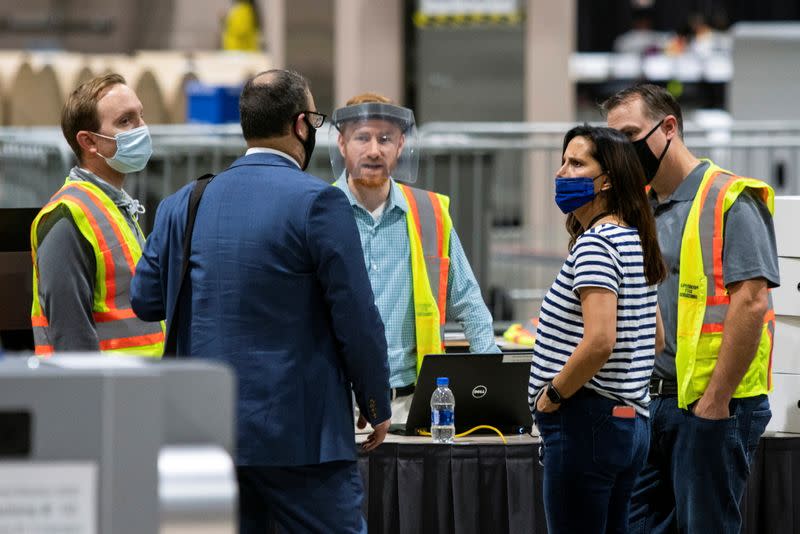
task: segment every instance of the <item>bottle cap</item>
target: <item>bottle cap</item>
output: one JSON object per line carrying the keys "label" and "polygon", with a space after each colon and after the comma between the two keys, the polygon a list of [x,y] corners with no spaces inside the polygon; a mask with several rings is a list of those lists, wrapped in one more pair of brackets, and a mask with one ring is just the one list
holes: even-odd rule
{"label": "bottle cap", "polygon": [[438,377],[436,381],[437,387],[444,386],[448,386],[449,384],[449,378],[447,377]]}

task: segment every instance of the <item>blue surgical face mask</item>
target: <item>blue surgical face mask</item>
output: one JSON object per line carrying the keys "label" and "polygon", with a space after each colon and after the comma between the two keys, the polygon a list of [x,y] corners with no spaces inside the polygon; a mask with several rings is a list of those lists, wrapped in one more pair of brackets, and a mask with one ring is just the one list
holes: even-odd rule
{"label": "blue surgical face mask", "polygon": [[596,195],[594,188],[594,180],[606,173],[602,173],[594,177],[556,177],[555,182],[555,202],[564,214],[568,214],[593,200]]}
{"label": "blue surgical face mask", "polygon": [[98,152],[105,160],[112,169],[124,174],[141,171],[147,164],[152,154],[152,144],[148,127],[144,125],[137,128],[118,133],[113,137],[108,136],[94,132],[94,134],[107,139],[112,139],[116,141],[117,150],[112,157],[108,157],[104,156]]}

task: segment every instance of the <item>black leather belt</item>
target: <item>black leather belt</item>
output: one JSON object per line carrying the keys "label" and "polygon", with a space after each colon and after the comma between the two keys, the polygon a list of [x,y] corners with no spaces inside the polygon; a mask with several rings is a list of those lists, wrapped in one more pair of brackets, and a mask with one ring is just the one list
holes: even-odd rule
{"label": "black leather belt", "polygon": [[407,396],[413,394],[415,390],[415,384],[411,384],[402,387],[394,388],[390,388],[390,395],[392,400],[401,397]]}
{"label": "black leather belt", "polygon": [[651,378],[649,385],[649,394],[651,398],[660,397],[674,397],[678,395],[677,384],[671,381],[666,381],[659,378]]}

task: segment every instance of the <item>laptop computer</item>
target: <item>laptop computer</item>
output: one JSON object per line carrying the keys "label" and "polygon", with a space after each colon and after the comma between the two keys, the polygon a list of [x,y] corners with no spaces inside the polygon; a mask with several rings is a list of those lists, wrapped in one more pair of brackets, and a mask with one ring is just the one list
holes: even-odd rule
{"label": "laptop computer", "polygon": [[467,354],[463,353],[433,354],[425,356],[418,378],[405,430],[407,435],[416,435],[419,430],[430,431],[430,398],[436,388],[436,377],[448,377],[455,399],[455,418],[456,432],[460,433],[479,425],[491,425],[505,434],[520,434],[530,432],[533,422],[527,400],[527,393],[532,352],[522,353]]}

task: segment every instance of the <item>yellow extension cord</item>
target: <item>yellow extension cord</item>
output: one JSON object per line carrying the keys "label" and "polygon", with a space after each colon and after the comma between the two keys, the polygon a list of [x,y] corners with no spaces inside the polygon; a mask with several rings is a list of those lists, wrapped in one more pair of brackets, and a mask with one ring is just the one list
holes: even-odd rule
{"label": "yellow extension cord", "polygon": [[[502,433],[496,428],[492,426],[486,425],[479,425],[459,434],[456,434],[455,437],[463,437],[468,435],[479,429],[488,429],[493,431],[499,435],[504,444],[507,444],[507,441]],[[417,434],[425,436],[431,436],[431,433],[423,430],[417,430]]]}

